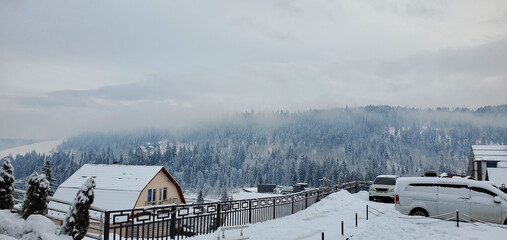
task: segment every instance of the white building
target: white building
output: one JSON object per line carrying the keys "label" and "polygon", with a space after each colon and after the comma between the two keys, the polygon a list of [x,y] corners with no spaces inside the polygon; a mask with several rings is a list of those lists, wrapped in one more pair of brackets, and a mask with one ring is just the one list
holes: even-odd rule
{"label": "white building", "polygon": [[[108,165],[98,164],[85,164],[64,182],[57,189],[53,197],[57,199],[72,202],[81,186],[87,179],[91,177],[95,180],[96,186],[94,193],[94,201],[92,206],[107,210],[115,210],[132,209],[138,207],[155,205],[176,204],[186,203],[180,186],[163,166]],[[70,206],[50,201],[49,208],[55,208],[64,211]],[[65,215],[53,211],[52,214],[59,215]]]}
{"label": "white building", "polygon": [[477,180],[490,181],[494,183],[499,187],[507,185],[507,145],[473,145],[471,150],[468,167],[468,175],[473,177]]}

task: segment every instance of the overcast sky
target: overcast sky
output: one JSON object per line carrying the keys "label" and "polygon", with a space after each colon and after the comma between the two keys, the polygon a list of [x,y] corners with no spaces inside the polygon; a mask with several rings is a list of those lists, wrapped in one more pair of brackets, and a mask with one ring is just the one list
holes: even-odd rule
{"label": "overcast sky", "polygon": [[275,110],[299,111],[308,109],[387,104],[397,106],[428,108],[444,106],[473,108],[507,103],[507,1],[378,0],[246,1],[67,1],[22,1],[0,0],[0,138],[63,138],[86,131],[99,131],[166,127],[245,111],[268,112]]}

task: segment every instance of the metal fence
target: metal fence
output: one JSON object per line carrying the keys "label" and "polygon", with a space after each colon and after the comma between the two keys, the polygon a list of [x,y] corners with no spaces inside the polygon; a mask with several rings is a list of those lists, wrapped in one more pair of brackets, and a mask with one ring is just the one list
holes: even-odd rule
{"label": "metal fence", "polygon": [[153,206],[142,208],[108,211],[104,212],[103,239],[107,240],[128,239],[183,239],[191,236],[211,233],[223,226],[233,226],[261,222],[290,215],[307,208],[332,193],[344,188],[352,193],[368,189],[372,182],[350,182],[338,186],[276,197],[229,201],[198,204],[163,206]]}
{"label": "metal fence", "polygon": [[[261,222],[290,215],[305,209],[332,193],[343,189],[353,193],[368,189],[372,182],[360,182],[356,181],[321,189],[274,197],[196,204],[153,206],[132,209],[107,211],[103,209],[91,207],[94,213],[91,217],[92,222],[87,236],[91,238],[108,240],[159,239],[182,239],[197,235],[212,233],[222,226],[234,226]],[[16,202],[21,203],[25,191],[16,189]],[[53,214],[46,214],[46,216],[61,224],[63,218],[57,217]],[[70,202],[49,197],[47,200],[69,205]],[[62,210],[50,208],[49,211],[64,213]],[[14,210],[22,210],[15,208]]]}

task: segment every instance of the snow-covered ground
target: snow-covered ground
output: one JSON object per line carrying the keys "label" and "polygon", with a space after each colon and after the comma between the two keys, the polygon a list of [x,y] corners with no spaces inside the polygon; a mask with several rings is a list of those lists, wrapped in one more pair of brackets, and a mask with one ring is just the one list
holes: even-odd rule
{"label": "snow-covered ground", "polygon": [[250,192],[243,191],[245,190],[241,190],[238,192],[232,193],[231,195],[233,198],[233,200],[254,199],[252,198],[265,198],[279,196],[283,196],[282,194],[264,193],[257,193],[257,188],[256,187],[252,188],[244,188]]}
{"label": "snow-covered ground", "polygon": [[[500,239],[506,239],[507,233],[507,227],[502,225],[475,223],[471,224],[461,222],[458,229],[455,222],[438,220],[430,218],[405,216],[395,210],[393,204],[368,201],[368,192],[362,192],[355,194],[351,194],[345,191],[341,191],[330,195],[307,209],[286,217],[250,225],[244,229],[244,237],[254,240],[286,239],[291,240],[321,240],[321,234],[325,233],[325,239],[414,239],[476,240],[483,239],[493,240]],[[17,215],[5,210],[0,210],[0,240],[23,239],[41,239],[70,240],[70,237],[56,235],[57,227],[48,219],[39,215],[31,216],[25,221]],[[191,240],[201,240],[218,239],[221,230],[211,234],[198,236],[188,239]],[[369,221],[365,219],[366,204],[384,213],[377,216],[370,212]],[[234,239],[239,237],[239,230],[226,231],[226,239]],[[340,222],[344,220],[345,234],[341,236]],[[359,215],[358,227],[355,227],[355,213]]]}
{"label": "snow-covered ground", "polygon": [[9,154],[13,156],[14,157],[18,154],[24,155],[25,154],[34,150],[40,154],[44,154],[42,153],[48,154],[55,150],[57,146],[61,144],[63,140],[54,140],[52,141],[46,141],[35,143],[33,144],[20,146],[0,151],[0,159],[9,155]]}
{"label": "snow-covered ground", "polygon": [[[238,191],[233,192],[229,193],[233,200],[253,199],[256,198],[265,198],[279,196],[283,196],[282,194],[264,193],[257,193],[257,187],[252,187],[248,188],[243,188],[250,192],[247,192],[242,189],[238,189]],[[196,201],[198,194],[193,192],[185,192],[184,194],[187,201],[187,203],[192,203],[196,202]],[[214,202],[219,201],[220,196],[205,196],[204,200],[206,201],[204,202]]]}
{"label": "snow-covered ground", "polygon": [[0,210],[0,240],[13,240],[17,239],[30,240],[72,240],[72,237],[68,236],[61,236],[57,235],[57,227],[52,221],[45,217],[41,215],[30,215],[26,221],[17,214],[12,213],[8,210]]}
{"label": "snow-covered ground", "polygon": [[[286,217],[250,225],[244,229],[244,236],[253,240],[284,239],[291,240],[298,239],[319,240],[323,231],[326,239],[419,239],[454,239],[458,240],[471,239],[506,239],[507,233],[507,227],[499,225],[475,223],[471,224],[461,222],[458,229],[455,222],[438,220],[430,218],[405,216],[395,210],[393,204],[368,201],[368,192],[362,192],[355,194],[351,194],[345,191],[341,191],[330,195],[307,209]],[[193,237],[188,240],[201,240],[218,239],[219,230],[212,234]],[[365,219],[366,204],[384,213],[377,216],[370,212],[369,221]],[[239,238],[239,230],[226,231],[226,239]],[[341,236],[341,221],[344,221],[344,236]],[[359,218],[357,229],[355,225],[355,216],[356,212]]]}

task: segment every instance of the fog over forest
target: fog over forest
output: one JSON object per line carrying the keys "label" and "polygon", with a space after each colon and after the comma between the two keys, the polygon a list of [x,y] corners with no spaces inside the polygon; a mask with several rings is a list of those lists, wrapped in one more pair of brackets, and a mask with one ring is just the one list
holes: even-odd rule
{"label": "fog over forest", "polygon": [[[267,113],[248,112],[197,125],[183,130],[171,130],[155,129],[124,132],[104,132],[86,133],[67,139],[50,158],[55,183],[61,183],[82,165],[87,163],[108,164],[118,161],[122,164],[149,165],[164,165],[186,191],[203,191],[208,194],[227,189],[254,186],[260,182],[287,185],[305,181],[311,186],[320,186],[320,178],[325,177],[338,183],[353,180],[372,180],[377,174],[396,174],[404,176],[417,176],[430,169],[442,172],[465,174],[471,146],[475,144],[507,144],[507,105],[483,107],[475,110],[463,108],[420,109],[385,106],[369,106],[354,108],[317,109],[299,112],[279,111]],[[25,177],[41,167],[46,156],[34,152],[12,157],[16,179]]]}

